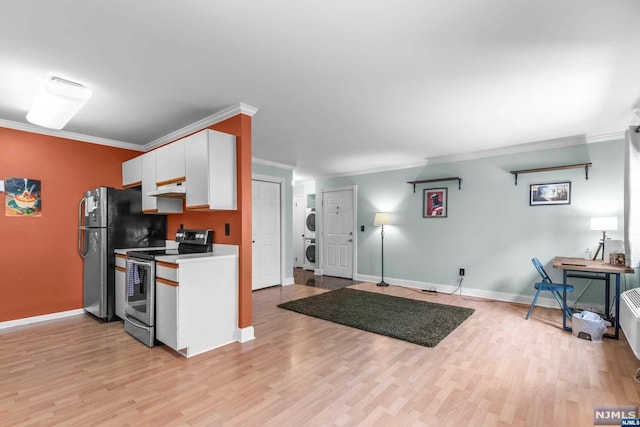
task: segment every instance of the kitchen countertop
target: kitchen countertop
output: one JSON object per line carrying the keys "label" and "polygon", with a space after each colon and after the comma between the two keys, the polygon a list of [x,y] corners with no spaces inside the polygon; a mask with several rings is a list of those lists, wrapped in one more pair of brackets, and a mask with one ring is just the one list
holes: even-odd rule
{"label": "kitchen countertop", "polygon": [[143,248],[124,248],[114,249],[114,254],[126,255],[127,252],[132,251],[156,250],[160,250],[167,249],[166,247],[145,247]]}
{"label": "kitchen countertop", "polygon": [[193,262],[210,261],[215,259],[230,258],[234,258],[238,256],[236,254],[222,253],[211,252],[209,253],[204,253],[184,254],[174,255],[156,256],[156,261],[172,263],[182,263]]}
{"label": "kitchen countertop", "polygon": [[[213,244],[213,251],[206,253],[196,253],[186,254],[166,255],[156,256],[155,260],[157,261],[180,264],[181,263],[198,262],[211,261],[224,258],[236,258],[238,254],[238,247],[235,245]],[[175,249],[175,246],[169,246],[167,247],[157,247],[122,249],[115,249],[113,253],[124,255],[129,251],[155,250],[170,249]]]}

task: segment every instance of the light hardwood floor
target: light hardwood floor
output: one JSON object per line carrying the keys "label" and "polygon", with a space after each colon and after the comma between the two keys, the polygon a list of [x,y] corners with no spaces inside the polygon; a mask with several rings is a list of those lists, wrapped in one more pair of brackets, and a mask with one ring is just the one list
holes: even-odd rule
{"label": "light hardwood floor", "polygon": [[428,348],[317,319],[275,307],[280,302],[321,293],[327,290],[298,285],[270,288],[254,292],[254,323],[257,340],[242,344],[235,343],[187,360],[162,346],[149,349],[125,333],[120,322],[102,324],[85,315],[0,331],[0,426],[58,425],[83,426],[165,425],[236,426],[467,426],[591,426],[595,405],[638,405],[640,385],[632,379],[639,364],[624,338],[595,343],[576,338],[561,329],[560,310],[537,308],[529,321],[524,319],[528,307],[522,305],[466,299],[455,296],[425,294],[399,287],[380,288],[364,282],[353,288],[475,308],[475,313],[434,348]]}

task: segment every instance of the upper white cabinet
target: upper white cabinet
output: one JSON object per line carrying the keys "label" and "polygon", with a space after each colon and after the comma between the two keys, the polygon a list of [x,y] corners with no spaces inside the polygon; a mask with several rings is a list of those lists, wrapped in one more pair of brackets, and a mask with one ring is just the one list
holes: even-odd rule
{"label": "upper white cabinet", "polygon": [[148,196],[148,192],[153,192],[157,190],[156,159],[156,155],[157,149],[146,153],[140,156],[141,160],[142,196],[142,208],[144,213],[182,213],[182,199],[163,198]]}
{"label": "upper white cabinet", "polygon": [[156,185],[160,186],[177,183],[185,181],[185,144],[184,139],[162,146],[156,150]]}
{"label": "upper white cabinet", "polygon": [[141,185],[142,178],[141,165],[141,156],[139,156],[122,163],[122,184],[123,188],[129,188],[136,187]]}
{"label": "upper white cabinet", "polygon": [[183,139],[185,145],[186,175],[187,188],[186,195],[186,210],[237,210],[237,201],[236,190],[237,186],[236,165],[236,136],[207,129]]}

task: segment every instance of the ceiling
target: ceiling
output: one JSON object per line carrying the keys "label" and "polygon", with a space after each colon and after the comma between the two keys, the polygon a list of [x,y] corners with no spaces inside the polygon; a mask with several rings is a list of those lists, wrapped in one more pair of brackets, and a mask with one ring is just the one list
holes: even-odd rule
{"label": "ceiling", "polygon": [[13,0],[4,2],[0,22],[0,117],[4,126],[24,126],[25,115],[39,87],[52,75],[79,82],[93,90],[93,97],[63,131],[148,148],[162,138],[240,102],[259,109],[253,117],[253,156],[265,160],[295,166],[294,175],[299,179],[413,165],[434,159],[576,136],[596,139],[623,132],[633,120],[640,93],[640,2],[636,0],[472,0],[234,1],[149,1],[111,0],[107,2],[62,0],[38,1]]}

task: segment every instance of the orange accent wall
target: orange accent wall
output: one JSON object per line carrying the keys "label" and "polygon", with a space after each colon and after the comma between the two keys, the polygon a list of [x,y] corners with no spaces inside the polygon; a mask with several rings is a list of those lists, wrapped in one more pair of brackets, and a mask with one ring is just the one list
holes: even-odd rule
{"label": "orange accent wall", "polygon": [[[82,261],[77,252],[77,211],[79,201],[87,189],[103,186],[122,188],[121,163],[141,154],[140,152],[3,128],[0,128],[0,179],[17,177],[41,180],[42,216],[33,218],[7,217],[0,211],[0,322],[82,308]],[[252,326],[252,249],[251,116],[240,114],[214,125],[209,128],[237,136],[237,156],[238,206],[236,211],[200,212],[186,212],[181,215],[168,215],[168,239],[174,239],[176,231],[182,223],[185,228],[211,228],[214,232],[214,243],[239,244],[239,328]],[[230,236],[224,236],[225,223],[230,223]],[[2,197],[4,210],[4,193],[0,193]]]}
{"label": "orange accent wall", "polygon": [[[238,203],[236,211],[201,212],[186,212],[181,215],[168,215],[168,229],[169,239],[174,239],[176,230],[182,225],[186,228],[211,228],[214,233],[214,243],[231,244],[239,245],[239,328],[245,328],[252,325],[252,215],[251,204],[252,200],[251,143],[251,116],[240,114],[211,126],[210,129],[231,134],[237,136],[237,173]],[[225,223],[230,223],[230,236],[224,236]]]}
{"label": "orange accent wall", "polygon": [[87,189],[102,186],[121,187],[121,163],[140,154],[139,152],[4,128],[0,128],[0,180],[13,177],[37,179],[41,181],[42,217],[7,217],[4,211],[4,193],[0,193],[2,204],[0,215],[0,321],[5,321],[82,308],[82,261],[77,251],[77,209],[79,201]]}

